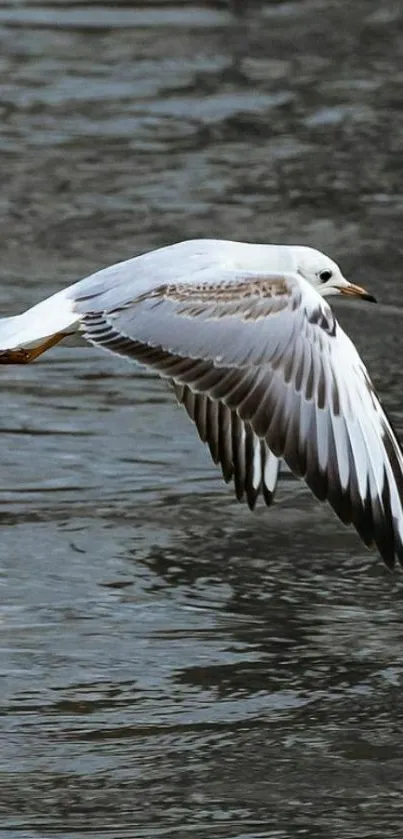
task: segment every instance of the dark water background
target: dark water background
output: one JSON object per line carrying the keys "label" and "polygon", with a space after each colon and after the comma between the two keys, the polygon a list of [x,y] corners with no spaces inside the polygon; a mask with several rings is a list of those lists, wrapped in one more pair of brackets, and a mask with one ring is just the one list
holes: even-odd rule
{"label": "dark water background", "polygon": [[[296,482],[283,479],[276,507],[251,514],[233,501],[184,415],[157,380],[95,350],[61,347],[30,367],[1,368],[0,455],[0,836],[27,839],[196,837],[214,839],[401,837],[402,833],[403,713],[403,585]],[[256,241],[308,243],[324,249],[341,263],[345,273],[391,304],[402,305],[403,125],[403,9],[394,0],[300,0],[296,2],[116,2],[4,0],[0,7],[0,310],[9,315],[100,266],[182,238],[210,235]],[[368,309],[339,312],[343,323],[357,342],[401,436],[403,320]]]}

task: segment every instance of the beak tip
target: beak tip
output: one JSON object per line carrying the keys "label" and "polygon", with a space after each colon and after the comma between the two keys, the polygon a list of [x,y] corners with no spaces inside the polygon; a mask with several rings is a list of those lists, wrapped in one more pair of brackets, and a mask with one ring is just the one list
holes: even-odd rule
{"label": "beak tip", "polygon": [[375,303],[377,302],[377,299],[371,294],[366,291],[366,289],[352,283],[348,283],[345,287],[343,286],[340,290],[342,294],[358,298],[363,301]]}

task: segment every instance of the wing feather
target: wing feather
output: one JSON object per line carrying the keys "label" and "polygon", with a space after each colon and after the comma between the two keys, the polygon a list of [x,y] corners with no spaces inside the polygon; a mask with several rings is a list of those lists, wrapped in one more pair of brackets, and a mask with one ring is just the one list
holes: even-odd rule
{"label": "wing feather", "polygon": [[259,496],[262,496],[267,506],[272,503],[276,489],[280,467],[279,459],[272,454],[264,441],[257,437],[249,424],[244,424],[235,411],[231,411],[224,403],[212,399],[205,395],[193,392],[188,386],[172,383],[177,399],[184,407],[189,417],[195,424],[201,440],[208,444],[213,461],[221,466],[224,479],[227,483],[233,478],[238,501],[245,499],[252,510]]}

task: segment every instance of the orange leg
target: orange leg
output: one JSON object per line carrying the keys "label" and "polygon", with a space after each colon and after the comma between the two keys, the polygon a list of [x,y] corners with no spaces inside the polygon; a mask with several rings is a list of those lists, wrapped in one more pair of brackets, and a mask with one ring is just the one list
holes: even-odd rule
{"label": "orange leg", "polygon": [[61,341],[67,335],[64,333],[56,333],[41,344],[31,349],[25,349],[23,348],[0,351],[0,364],[26,364],[33,361],[50,348]]}

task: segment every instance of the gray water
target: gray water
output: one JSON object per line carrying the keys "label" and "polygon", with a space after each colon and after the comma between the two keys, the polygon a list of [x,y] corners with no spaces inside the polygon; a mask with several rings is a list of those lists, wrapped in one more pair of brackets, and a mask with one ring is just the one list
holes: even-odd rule
{"label": "gray water", "polygon": [[[157,379],[93,349],[59,347],[30,367],[1,368],[0,453],[0,835],[20,839],[196,837],[218,839],[395,837],[401,835],[403,750],[403,589],[399,572],[393,575],[294,480],[283,478],[275,507],[251,513],[233,500],[184,414]],[[1,312],[10,315],[100,266],[182,238],[208,236],[317,245],[339,260],[347,276],[366,286],[390,307],[378,317],[376,307],[340,309],[339,316],[358,346],[402,437],[402,320],[392,307],[402,305],[403,115],[402,105],[403,11],[393,0],[214,3],[124,2],[3,1],[0,10],[0,134]]]}

